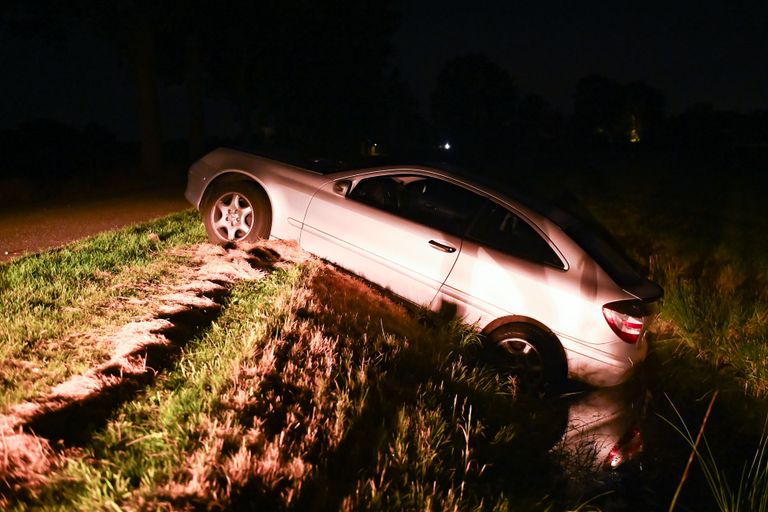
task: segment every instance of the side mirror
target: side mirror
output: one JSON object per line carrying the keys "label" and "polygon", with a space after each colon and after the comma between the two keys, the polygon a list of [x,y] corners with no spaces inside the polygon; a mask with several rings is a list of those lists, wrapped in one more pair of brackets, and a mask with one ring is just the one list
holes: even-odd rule
{"label": "side mirror", "polygon": [[338,181],[334,183],[333,188],[334,193],[345,197],[351,188],[352,184],[351,180],[344,179]]}

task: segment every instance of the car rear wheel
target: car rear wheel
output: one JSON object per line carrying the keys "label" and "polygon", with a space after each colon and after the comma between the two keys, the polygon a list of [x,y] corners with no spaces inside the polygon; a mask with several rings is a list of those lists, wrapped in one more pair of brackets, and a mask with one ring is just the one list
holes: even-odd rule
{"label": "car rear wheel", "polygon": [[260,188],[253,184],[245,182],[227,182],[215,185],[206,194],[202,209],[203,220],[209,238],[216,243],[223,243],[240,241],[253,242],[268,237],[271,229],[271,210],[265,193]]}
{"label": "car rear wheel", "polygon": [[494,364],[505,374],[515,378],[522,392],[542,395],[557,391],[564,383],[567,376],[567,365],[563,349],[557,340],[540,328],[526,324],[515,323],[503,325],[490,332],[486,338],[486,343],[492,354]]}

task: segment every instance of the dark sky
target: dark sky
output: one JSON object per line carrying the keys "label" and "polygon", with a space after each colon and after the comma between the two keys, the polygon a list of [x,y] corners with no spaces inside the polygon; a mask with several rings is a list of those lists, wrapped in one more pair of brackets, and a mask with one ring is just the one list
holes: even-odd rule
{"label": "dark sky", "polygon": [[460,2],[449,0],[404,0],[402,24],[395,41],[397,56],[404,74],[421,100],[425,100],[434,85],[436,75],[447,59],[462,53],[475,52],[483,53],[510,72],[523,92],[537,92],[567,113],[571,107],[570,95],[577,81],[587,74],[599,74],[622,82],[642,80],[666,94],[669,109],[673,114],[697,102],[709,102],[720,108],[741,111],[768,109],[768,1],[711,1],[669,0],[665,2],[574,0],[570,1],[522,0]]}
{"label": "dark sky", "polygon": [[[448,58],[472,52],[483,53],[509,71],[523,93],[537,92],[567,114],[572,106],[570,96],[577,81],[587,74],[599,74],[622,82],[642,80],[665,93],[669,112],[675,113],[697,102],[709,102],[720,108],[741,111],[768,110],[768,1],[695,2],[690,0],[659,3],[610,1],[505,1],[403,0],[401,25],[394,38],[392,59],[421,101],[424,112],[437,74]],[[13,126],[24,118],[50,117],[78,124],[94,121],[105,125],[123,136],[135,131],[134,99],[130,76],[108,46],[94,37],[75,31],[67,41],[52,45],[0,34],[0,64],[3,70],[1,81],[0,127]],[[181,132],[185,126],[182,89],[169,86],[162,90],[167,132]],[[231,113],[222,102],[209,104],[208,120],[219,133],[232,123]]]}

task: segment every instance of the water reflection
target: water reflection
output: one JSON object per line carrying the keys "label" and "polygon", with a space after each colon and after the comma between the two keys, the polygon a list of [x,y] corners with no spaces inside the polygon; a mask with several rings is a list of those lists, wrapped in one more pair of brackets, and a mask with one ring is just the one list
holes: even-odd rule
{"label": "water reflection", "polygon": [[644,439],[643,424],[652,397],[643,385],[631,384],[618,387],[577,392],[564,395],[560,404],[567,412],[567,425],[558,443],[550,450],[550,454],[562,469],[565,477],[565,494],[573,496],[586,496],[609,490],[616,491],[623,486],[623,482],[627,477],[643,470],[643,457]]}

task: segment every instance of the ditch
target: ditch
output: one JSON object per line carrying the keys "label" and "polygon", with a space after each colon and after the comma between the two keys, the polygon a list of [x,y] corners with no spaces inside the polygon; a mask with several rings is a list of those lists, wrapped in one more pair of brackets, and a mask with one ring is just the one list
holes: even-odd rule
{"label": "ditch", "polygon": [[[675,382],[675,365],[688,363],[681,360],[661,361],[653,355],[630,382],[620,387],[594,390],[575,390],[540,404],[541,408],[552,408],[564,423],[563,434],[548,454],[563,472],[552,476],[551,485],[566,503],[588,503],[603,511],[668,510],[692,452],[691,444],[677,429],[689,429],[691,442],[696,438],[715,389],[709,382],[701,382],[697,392],[693,382]],[[727,386],[719,392],[705,426],[704,436],[698,446],[698,451],[708,459],[711,450],[712,460],[727,482],[719,484],[716,490],[723,491],[726,485],[735,490],[759,450],[761,441],[759,417],[765,417],[764,408]],[[701,461],[694,457],[674,510],[689,511],[718,510],[718,505],[702,469]],[[742,502],[742,510],[754,510],[754,502]]]}

